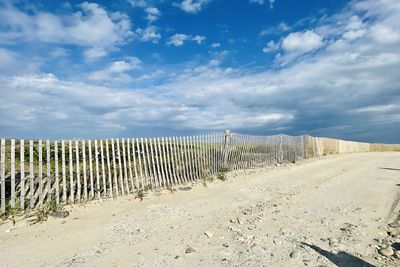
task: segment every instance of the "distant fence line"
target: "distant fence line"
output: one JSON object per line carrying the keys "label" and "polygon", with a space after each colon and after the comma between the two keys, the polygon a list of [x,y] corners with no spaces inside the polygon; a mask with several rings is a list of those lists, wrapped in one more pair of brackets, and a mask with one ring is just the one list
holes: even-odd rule
{"label": "distant fence line", "polygon": [[370,147],[361,143],[344,141],[342,142],[306,136],[289,136],[285,135],[263,136],[244,135],[227,131],[224,133],[179,137],[90,140],[29,140],[1,139],[0,160],[0,185],[1,213],[5,213],[8,209],[22,209],[33,208],[45,202],[54,201],[57,205],[119,196],[153,188],[165,188],[192,182],[217,174],[222,170],[234,170],[265,166],[287,162],[295,162],[302,159],[326,154],[348,152],[369,151]]}

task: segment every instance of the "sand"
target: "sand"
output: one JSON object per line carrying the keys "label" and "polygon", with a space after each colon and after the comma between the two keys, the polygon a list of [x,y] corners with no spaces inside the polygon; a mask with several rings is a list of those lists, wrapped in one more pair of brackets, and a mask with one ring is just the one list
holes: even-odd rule
{"label": "sand", "polygon": [[50,218],[45,222],[29,226],[27,219],[18,219],[15,227],[9,222],[0,224],[0,256],[1,266],[203,266],[400,266],[400,260],[380,255],[378,251],[393,242],[399,242],[400,235],[388,238],[387,225],[397,220],[400,176],[400,152],[371,152],[334,155],[284,166],[230,173],[226,181],[216,180],[212,183],[181,186],[174,192],[167,191],[149,193],[142,202],[131,196],[66,207],[70,214],[67,218]]}

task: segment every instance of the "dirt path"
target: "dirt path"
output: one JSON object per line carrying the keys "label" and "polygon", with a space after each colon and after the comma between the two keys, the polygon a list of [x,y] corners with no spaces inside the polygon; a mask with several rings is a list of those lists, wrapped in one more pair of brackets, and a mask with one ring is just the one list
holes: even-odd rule
{"label": "dirt path", "polygon": [[400,260],[390,259],[378,255],[377,251],[386,233],[383,229],[393,218],[397,218],[398,206],[396,202],[400,180],[400,153],[365,153],[338,155],[277,168],[248,171],[234,174],[225,182],[218,181],[208,184],[206,188],[201,184],[171,192],[153,193],[142,202],[131,197],[100,203],[93,203],[71,208],[71,215],[65,219],[51,219],[44,223],[30,226],[20,222],[15,226],[4,224],[0,226],[0,257],[2,266],[43,266],[47,265],[73,266],[77,265],[96,266],[294,266],[399,266]]}

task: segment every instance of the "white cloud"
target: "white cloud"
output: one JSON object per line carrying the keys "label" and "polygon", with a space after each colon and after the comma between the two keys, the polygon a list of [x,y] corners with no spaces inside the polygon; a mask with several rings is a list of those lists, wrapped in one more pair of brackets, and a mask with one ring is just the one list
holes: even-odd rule
{"label": "white cloud", "polygon": [[149,41],[153,43],[158,43],[161,38],[161,34],[159,34],[156,27],[154,26],[150,26],[144,29],[139,28],[135,30],[135,35],[138,40],[146,42]]}
{"label": "white cloud", "polygon": [[161,12],[155,7],[147,7],[145,10],[145,11],[147,14],[146,18],[149,22],[153,22],[158,19],[161,15]]}
{"label": "white cloud", "polygon": [[205,5],[206,5],[213,0],[183,0],[180,4],[176,4],[174,5],[180,8],[184,11],[188,13],[197,13],[201,11]]}
{"label": "white cloud", "polygon": [[270,9],[273,9],[274,7],[274,2],[275,4],[276,0],[267,0],[269,1],[263,0],[249,0],[250,3],[255,3],[261,5],[263,5],[265,2],[269,2]]}
{"label": "white cloud", "polygon": [[183,34],[174,34],[174,35],[170,37],[167,43],[167,45],[173,45],[177,47],[181,46],[183,45],[185,41],[193,41],[197,43],[198,44],[202,44],[206,38],[206,37],[198,35],[194,36]]}
{"label": "white cloud", "polygon": [[146,0],[126,0],[134,7],[143,7],[147,6],[147,4]]}
{"label": "white cloud", "polygon": [[181,46],[185,43],[183,42],[187,40],[191,37],[189,35],[183,34],[174,34],[174,35],[170,37],[168,43],[167,41],[167,45],[173,45],[177,47]]}
{"label": "white cloud", "polygon": [[116,61],[112,62],[109,66],[101,70],[96,71],[89,74],[88,78],[91,80],[105,81],[122,82],[131,82],[133,79],[127,72],[140,68],[141,61],[137,57],[132,57],[125,60]]}
{"label": "white cloud", "polygon": [[290,52],[300,53],[304,53],[320,48],[323,44],[323,42],[322,37],[317,34],[313,31],[312,30],[310,31],[290,33],[282,42],[282,47],[285,51]]}
{"label": "white cloud", "polygon": [[197,44],[202,44],[203,42],[206,38],[207,37],[197,35],[193,37],[192,40],[193,41],[197,42]]}
{"label": "white cloud", "polygon": [[277,44],[273,41],[269,41],[266,46],[267,47],[264,47],[262,51],[265,53],[267,53],[275,51],[279,49],[279,44]]}
{"label": "white cloud", "polygon": [[264,29],[259,33],[259,36],[265,36],[275,34],[275,35],[278,34],[286,32],[292,29],[291,28],[288,24],[284,23],[286,22],[282,22],[278,24],[278,25]]}
{"label": "white cloud", "polygon": [[210,46],[210,47],[215,48],[217,48],[221,46],[220,43],[212,43]]}
{"label": "white cloud", "polygon": [[29,74],[38,72],[43,62],[35,57],[31,57],[27,58],[17,53],[4,48],[0,48],[0,77],[6,75],[12,75]]}
{"label": "white cloud", "polygon": [[133,34],[131,30],[131,23],[128,17],[124,14],[116,12],[112,13],[107,11],[99,5],[94,3],[84,2],[77,6],[79,10],[74,13],[61,16],[57,16],[51,13],[43,12],[36,12],[32,14],[22,12],[12,5],[6,5],[0,9],[0,27],[4,28],[0,35],[0,42],[13,44],[19,42],[38,41],[48,43],[70,44],[85,47],[89,50],[84,53],[91,59],[101,57],[105,55],[116,47],[125,44]]}

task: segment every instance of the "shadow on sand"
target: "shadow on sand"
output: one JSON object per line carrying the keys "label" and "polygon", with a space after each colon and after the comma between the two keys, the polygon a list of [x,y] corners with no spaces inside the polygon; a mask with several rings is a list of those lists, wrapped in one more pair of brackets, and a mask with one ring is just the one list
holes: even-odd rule
{"label": "shadow on sand", "polygon": [[379,167],[379,169],[388,170],[396,171],[400,171],[400,169],[394,168],[383,167]]}
{"label": "shadow on sand", "polygon": [[311,245],[306,243],[302,243],[302,244],[307,246],[326,258],[339,267],[377,267],[357,257],[342,251],[335,254],[325,250],[315,245]]}

